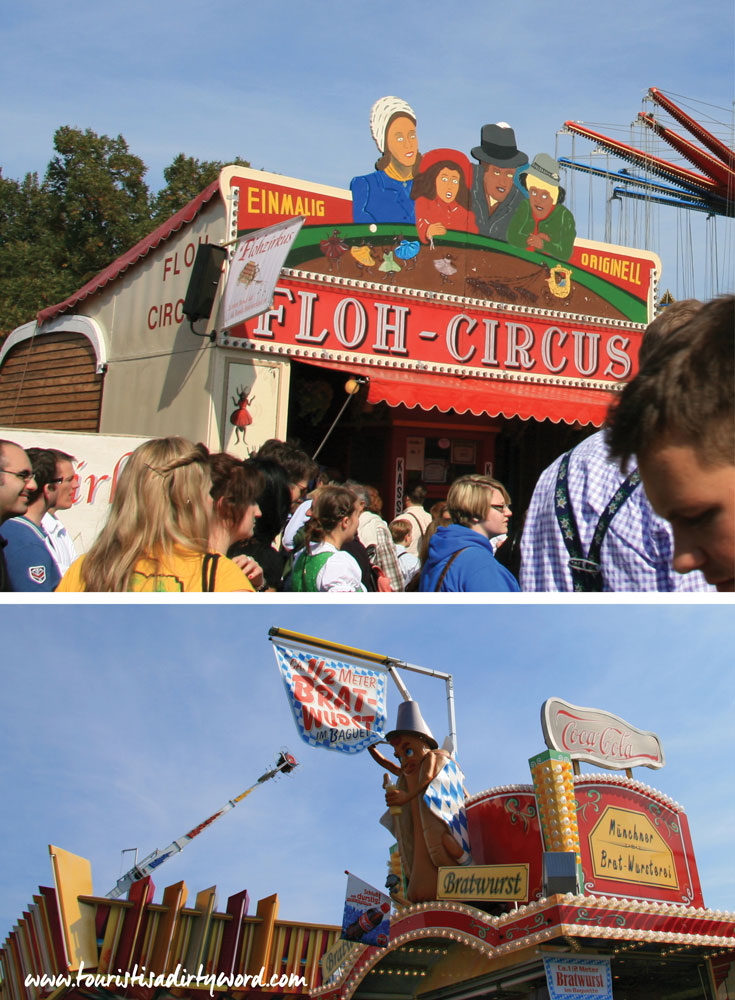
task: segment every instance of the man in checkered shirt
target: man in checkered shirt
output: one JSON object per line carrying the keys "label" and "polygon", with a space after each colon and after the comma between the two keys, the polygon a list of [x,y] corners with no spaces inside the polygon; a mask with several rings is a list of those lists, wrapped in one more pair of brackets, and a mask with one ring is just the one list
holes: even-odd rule
{"label": "man in checkered shirt", "polygon": [[[672,569],[673,540],[670,525],[655,514],[640,484],[633,489],[610,520],[600,548],[601,591],[610,592],[689,592],[713,590],[698,571],[682,576]],[[570,554],[561,531],[557,514],[559,472],[564,456],[560,456],[539,478],[526,517],[521,544],[520,584],[523,591],[571,592],[577,589],[570,564]],[[569,453],[567,476],[568,501],[575,519],[582,551],[588,553],[597,527],[608,504],[626,479],[616,462],[609,457],[603,429],[589,437]],[[686,300],[672,305],[645,330],[638,359],[642,366],[662,338],[688,321],[703,305],[695,300]],[[633,472],[634,463],[625,472]]]}

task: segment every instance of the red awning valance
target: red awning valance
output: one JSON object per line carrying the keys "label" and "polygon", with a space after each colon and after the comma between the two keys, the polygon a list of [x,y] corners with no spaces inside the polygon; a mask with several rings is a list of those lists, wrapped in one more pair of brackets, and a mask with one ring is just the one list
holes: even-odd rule
{"label": "red awning valance", "polygon": [[392,406],[404,405],[410,408],[418,406],[426,411],[435,408],[442,412],[470,413],[540,420],[602,426],[614,394],[600,389],[496,379],[489,379],[403,370],[391,370],[374,366],[298,359],[300,362],[369,378],[368,401],[372,403],[383,401]]}

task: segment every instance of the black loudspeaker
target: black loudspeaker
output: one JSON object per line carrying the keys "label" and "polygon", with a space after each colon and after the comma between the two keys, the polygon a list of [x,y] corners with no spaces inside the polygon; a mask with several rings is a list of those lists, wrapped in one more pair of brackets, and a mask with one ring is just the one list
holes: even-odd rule
{"label": "black loudspeaker", "polygon": [[193,267],[183,307],[183,311],[192,323],[199,319],[210,317],[213,304],[222,271],[223,263],[227,255],[226,249],[220,246],[208,243],[199,245]]}
{"label": "black loudspeaker", "polygon": [[578,893],[577,867],[576,856],[574,852],[543,852],[542,881],[542,890],[545,897],[557,894]]}

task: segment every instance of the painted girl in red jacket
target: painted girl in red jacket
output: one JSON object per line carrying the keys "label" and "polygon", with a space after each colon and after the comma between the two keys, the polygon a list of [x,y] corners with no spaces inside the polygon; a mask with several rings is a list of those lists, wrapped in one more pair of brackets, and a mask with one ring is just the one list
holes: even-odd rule
{"label": "painted girl in red jacket", "polygon": [[423,156],[418,173],[413,183],[411,195],[415,202],[416,227],[421,242],[430,244],[433,249],[433,237],[444,236],[448,230],[478,233],[475,218],[470,206],[471,166],[466,156],[459,151],[446,148],[431,150]]}

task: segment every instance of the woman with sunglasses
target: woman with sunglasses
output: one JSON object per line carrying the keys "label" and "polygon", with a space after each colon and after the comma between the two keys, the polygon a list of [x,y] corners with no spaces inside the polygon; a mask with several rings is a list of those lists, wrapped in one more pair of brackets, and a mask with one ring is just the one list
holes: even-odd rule
{"label": "woman with sunglasses", "polygon": [[430,541],[428,555],[421,573],[419,590],[423,592],[512,592],[520,589],[515,577],[495,560],[491,539],[498,535],[506,534],[511,511],[509,494],[503,485],[490,477],[479,475],[468,475],[456,480],[450,488],[447,498],[447,506],[452,522],[438,526]]}
{"label": "woman with sunglasses", "polygon": [[118,480],[106,523],[88,552],[73,563],[56,590],[60,592],[205,592],[253,591],[253,587],[241,569],[230,560],[213,550],[210,539],[213,523],[212,479],[207,448],[178,437],[147,441],[132,453]]}

